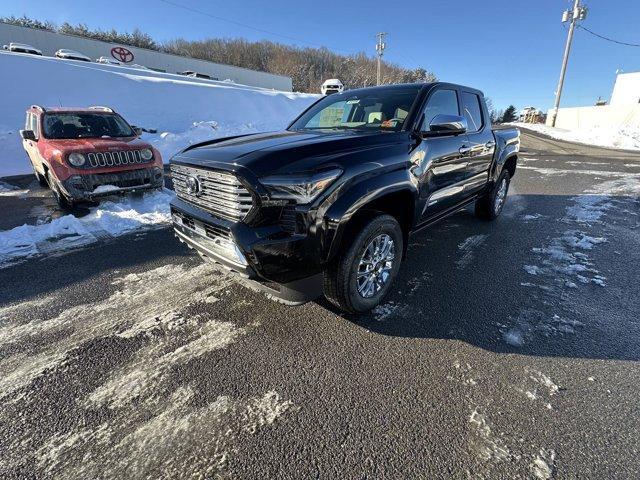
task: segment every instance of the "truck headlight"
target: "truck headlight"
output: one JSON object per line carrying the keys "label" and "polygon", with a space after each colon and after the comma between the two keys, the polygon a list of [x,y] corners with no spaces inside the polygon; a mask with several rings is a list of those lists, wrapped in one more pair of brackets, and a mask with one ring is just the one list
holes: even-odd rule
{"label": "truck headlight", "polygon": [[299,204],[305,204],[314,200],[323,191],[337,179],[342,173],[341,169],[336,168],[309,175],[303,174],[279,175],[269,176],[261,179],[261,183],[268,189],[274,199],[293,200]]}
{"label": "truck headlight", "polygon": [[76,167],[80,167],[85,164],[86,160],[84,155],[79,153],[72,153],[68,156],[68,160],[70,164]]}
{"label": "truck headlight", "polygon": [[143,160],[148,161],[152,159],[153,157],[153,153],[151,149],[144,149],[140,152]]}

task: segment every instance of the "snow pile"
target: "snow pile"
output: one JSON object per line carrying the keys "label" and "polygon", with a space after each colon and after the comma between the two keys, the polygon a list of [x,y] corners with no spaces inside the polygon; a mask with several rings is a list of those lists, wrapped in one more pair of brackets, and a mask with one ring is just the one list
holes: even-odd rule
{"label": "snow pile", "polygon": [[91,244],[102,238],[116,237],[138,229],[156,228],[168,224],[170,220],[169,202],[173,194],[167,191],[147,193],[142,198],[126,197],[116,200],[103,202],[98,207],[92,208],[88,215],[78,218],[73,215],[68,215],[55,219],[49,223],[38,225],[24,225],[5,231],[0,231],[0,268],[11,264],[21,259],[41,254],[57,252]]}
{"label": "snow pile", "polygon": [[159,134],[144,134],[143,138],[152,143],[161,151],[166,162],[176,152],[192,143],[229,135],[282,129],[299,113],[316,99],[317,95],[282,92],[224,82],[202,81],[198,79],[146,70],[125,69],[90,63],[60,61],[53,58],[4,53],[0,52],[0,103],[3,107],[0,122],[0,176],[27,173],[31,172],[18,132],[24,125],[25,110],[32,104],[47,106],[72,106],[108,105],[123,115],[131,124],[157,130]]}
{"label": "snow pile", "polygon": [[640,150],[640,126],[636,126],[630,125],[617,128],[600,126],[595,128],[580,130],[569,130],[538,124],[532,124],[516,122],[512,124],[520,128],[531,130],[548,136],[555,139],[597,146],[612,148],[636,150]]}
{"label": "snow pile", "polygon": [[20,190],[16,186],[0,181],[0,196],[3,195],[14,195],[14,193],[18,190]]}

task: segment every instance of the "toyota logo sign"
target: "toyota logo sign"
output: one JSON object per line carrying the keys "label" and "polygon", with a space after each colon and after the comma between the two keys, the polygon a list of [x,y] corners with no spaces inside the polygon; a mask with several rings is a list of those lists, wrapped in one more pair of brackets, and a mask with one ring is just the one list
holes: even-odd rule
{"label": "toyota logo sign", "polygon": [[124,47],[115,47],[111,49],[111,56],[117,60],[124,63],[128,63],[133,61],[135,55],[131,51]]}

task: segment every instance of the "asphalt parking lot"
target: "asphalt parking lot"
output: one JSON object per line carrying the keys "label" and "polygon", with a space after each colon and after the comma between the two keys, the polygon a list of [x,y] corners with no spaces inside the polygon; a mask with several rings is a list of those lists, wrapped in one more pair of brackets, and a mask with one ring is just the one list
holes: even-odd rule
{"label": "asphalt parking lot", "polygon": [[[566,143],[523,133],[523,151],[503,215],[494,223],[481,222],[468,209],[411,238],[408,257],[392,294],[370,316],[343,316],[323,301],[287,308],[237,283],[228,274],[206,263],[173,238],[170,228],[135,233],[55,256],[41,256],[0,270],[0,479],[145,478],[492,478],[640,478],[640,281],[640,155]],[[33,223],[42,215],[56,216],[55,208],[35,202],[28,207]]]}

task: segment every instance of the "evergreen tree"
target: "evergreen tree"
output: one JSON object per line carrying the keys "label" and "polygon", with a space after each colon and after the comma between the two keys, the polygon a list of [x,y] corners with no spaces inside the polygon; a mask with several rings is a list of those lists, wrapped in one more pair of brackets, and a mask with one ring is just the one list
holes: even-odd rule
{"label": "evergreen tree", "polygon": [[516,114],[516,110],[515,106],[511,105],[509,105],[505,110],[502,117],[501,122],[504,123],[514,122],[517,119]]}

